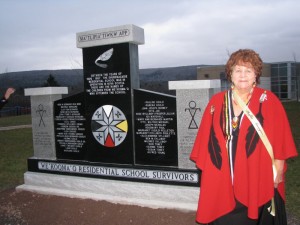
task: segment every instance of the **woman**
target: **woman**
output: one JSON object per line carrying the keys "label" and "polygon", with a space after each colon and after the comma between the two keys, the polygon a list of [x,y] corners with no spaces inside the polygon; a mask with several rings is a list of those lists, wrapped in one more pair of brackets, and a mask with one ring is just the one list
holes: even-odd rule
{"label": "woman", "polygon": [[[201,224],[222,225],[238,224],[245,225],[259,224],[263,209],[269,206],[274,194],[274,187],[277,189],[282,199],[284,199],[284,173],[286,168],[285,159],[298,155],[295,146],[286,114],[280,101],[272,92],[257,87],[262,71],[262,61],[258,54],[252,50],[243,49],[235,52],[231,55],[226,65],[226,72],[227,78],[232,84],[231,89],[217,94],[210,100],[204,113],[191,155],[191,158],[202,172],[201,181],[201,189],[196,220]],[[277,175],[273,179],[272,161],[266,148],[251,122],[244,113],[237,99],[238,97],[245,103],[260,122],[273,148]]]}

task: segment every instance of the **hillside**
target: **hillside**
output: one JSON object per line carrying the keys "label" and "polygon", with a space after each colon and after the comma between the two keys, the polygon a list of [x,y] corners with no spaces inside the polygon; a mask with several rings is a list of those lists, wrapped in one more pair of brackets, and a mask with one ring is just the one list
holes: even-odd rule
{"label": "hillside", "polygon": [[0,82],[1,90],[11,86],[16,88],[17,90],[20,89],[39,87],[43,86],[50,74],[53,75],[60,86],[77,87],[82,86],[83,82],[83,77],[81,68],[76,70],[45,70],[29,71],[15,72],[0,74]]}
{"label": "hillside", "polygon": [[[21,95],[24,89],[27,88],[41,87],[46,81],[50,74],[53,76],[60,86],[65,86],[69,87],[70,94],[78,93],[83,91],[83,69],[74,69],[72,70],[49,70],[27,71],[6,73],[0,74],[0,81],[1,93],[8,87],[12,86],[16,88],[20,95]],[[166,93],[173,93],[168,90],[168,81],[175,80],[192,80],[197,78],[197,69],[198,65],[191,65],[193,66],[170,67],[166,68],[162,68],[140,69],[140,84],[141,88],[154,91]]]}

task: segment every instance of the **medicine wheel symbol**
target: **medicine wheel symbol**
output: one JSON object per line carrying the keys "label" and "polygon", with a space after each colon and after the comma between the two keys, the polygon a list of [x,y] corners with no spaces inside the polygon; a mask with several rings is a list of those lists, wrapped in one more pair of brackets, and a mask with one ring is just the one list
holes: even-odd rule
{"label": "medicine wheel symbol", "polygon": [[92,117],[91,124],[92,132],[95,139],[102,145],[108,147],[114,147],[119,145],[125,140],[128,130],[128,125],[127,120],[123,112],[118,108],[114,106],[110,105],[103,105],[97,109],[94,113]]}

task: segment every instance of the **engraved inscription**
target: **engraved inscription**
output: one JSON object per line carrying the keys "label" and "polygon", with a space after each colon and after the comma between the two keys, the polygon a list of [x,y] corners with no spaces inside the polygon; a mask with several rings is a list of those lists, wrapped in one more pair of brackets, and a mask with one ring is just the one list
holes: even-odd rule
{"label": "engraved inscription", "polygon": [[57,142],[61,148],[63,148],[65,152],[79,152],[85,143],[85,128],[84,123],[85,119],[83,115],[79,112],[79,108],[77,108],[81,106],[81,103],[60,103],[56,106],[60,107],[60,113],[55,117],[56,125],[56,136]]}
{"label": "engraved inscription", "polygon": [[147,154],[156,154],[165,155],[165,146],[168,141],[171,137],[175,136],[176,134],[175,130],[171,127],[167,126],[174,121],[175,112],[169,112],[167,106],[165,106],[164,101],[160,100],[161,101],[145,101],[141,111],[135,113],[137,123],[139,128],[137,129],[136,134],[141,137],[146,145]]}
{"label": "engraved inscription", "polygon": [[89,85],[87,86],[89,86],[86,90],[86,91],[90,96],[95,95],[113,95],[126,94],[129,92],[130,88],[126,86],[127,81],[128,79],[128,75],[124,74],[121,72],[115,72],[111,73],[106,73],[92,74],[88,77],[86,78]]}

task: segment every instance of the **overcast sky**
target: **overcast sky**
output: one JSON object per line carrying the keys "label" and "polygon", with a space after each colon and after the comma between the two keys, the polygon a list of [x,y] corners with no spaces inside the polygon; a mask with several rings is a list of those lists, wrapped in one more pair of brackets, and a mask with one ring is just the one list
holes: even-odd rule
{"label": "overcast sky", "polygon": [[145,37],[145,44],[139,46],[139,62],[140,68],[168,67],[201,64],[225,64],[229,54],[241,48],[251,48],[257,51],[265,62],[292,61],[300,61],[300,0],[172,0],[41,0],[0,0],[0,73],[31,70],[58,69],[71,69],[82,68],[82,50],[76,47],[76,33],[91,30],[128,24],[134,24],[144,29]]}

